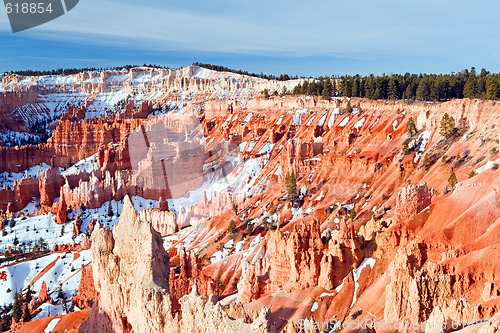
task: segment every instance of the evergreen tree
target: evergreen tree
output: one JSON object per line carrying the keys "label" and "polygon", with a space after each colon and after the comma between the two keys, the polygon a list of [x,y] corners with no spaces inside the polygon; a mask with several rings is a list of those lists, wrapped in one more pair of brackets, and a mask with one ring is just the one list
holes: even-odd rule
{"label": "evergreen tree", "polygon": [[428,83],[426,79],[422,79],[420,82],[416,91],[416,98],[421,101],[428,100],[430,95],[430,89]]}
{"label": "evergreen tree", "polygon": [[415,124],[412,118],[413,117],[410,117],[407,123],[406,128],[407,134],[411,137],[417,133],[416,125]]}
{"label": "evergreen tree", "polygon": [[351,104],[350,100],[349,100],[346,105],[346,112],[351,113],[353,110],[353,108]]}
{"label": "evergreen tree", "polygon": [[360,97],[360,83],[359,78],[357,78],[353,80],[352,89],[352,96],[355,97]]}
{"label": "evergreen tree", "polygon": [[228,231],[230,233],[232,233],[234,230],[236,226],[234,220],[231,220],[228,226],[227,232]]}
{"label": "evergreen tree", "polygon": [[477,97],[477,81],[475,77],[470,77],[467,81],[464,87],[463,92],[463,96],[466,98],[473,98]]}
{"label": "evergreen tree", "polygon": [[429,98],[434,101],[438,101],[439,99],[440,93],[439,88],[439,84],[437,80],[433,80],[430,86],[429,93]]}
{"label": "evergreen tree", "polygon": [[476,76],[476,72],[475,67],[471,67],[471,72],[470,70],[469,76],[474,77]]}
{"label": "evergreen tree", "polygon": [[280,94],[281,97],[285,96],[285,94],[286,96],[288,92],[285,86],[284,85]]}
{"label": "evergreen tree", "polygon": [[347,81],[343,82],[341,93],[342,93],[342,96],[351,97],[352,95],[352,84],[350,80],[345,80]]}
{"label": "evergreen tree", "polygon": [[307,94],[309,89],[309,83],[308,81],[304,81],[302,84],[302,86],[300,90],[300,94]]}
{"label": "evergreen tree", "polygon": [[329,99],[331,98],[332,90],[331,80],[328,77],[323,84],[322,97],[324,99]]}
{"label": "evergreen tree", "polygon": [[22,295],[21,293],[16,291],[14,297],[14,301],[12,311],[12,316],[16,322],[19,322],[22,317],[23,313],[23,304]]}
{"label": "evergreen tree", "polygon": [[487,78],[486,83],[486,98],[493,100],[499,99],[500,97],[500,85],[498,81],[498,77],[492,76],[491,76]]}
{"label": "evergreen tree", "polygon": [[24,322],[29,322],[31,319],[31,315],[27,304],[26,303],[23,307],[23,311],[22,318]]}
{"label": "evergreen tree", "polygon": [[295,173],[293,172],[290,173],[288,172],[285,178],[286,188],[287,186],[287,192],[290,198],[291,197],[295,197],[297,193],[297,186]]}
{"label": "evergreen tree", "polygon": [[448,183],[452,189],[453,188],[454,188],[458,182],[456,175],[453,171],[452,171],[448,179]]}
{"label": "evergreen tree", "polygon": [[63,303],[65,300],[65,296],[62,290],[62,288],[61,286],[58,290],[57,298],[61,300],[62,300]]}
{"label": "evergreen tree", "polygon": [[26,290],[24,298],[27,304],[28,302],[28,305],[31,301],[33,297],[33,295],[35,292],[31,289],[31,285],[28,285],[27,290]]}
{"label": "evergreen tree", "polygon": [[270,98],[269,91],[267,88],[263,90],[262,93],[263,97],[267,99],[268,99]]}
{"label": "evergreen tree", "polygon": [[237,290],[238,279],[235,277],[233,279],[232,286],[233,290]]}
{"label": "evergreen tree", "polygon": [[453,137],[455,135],[456,131],[455,122],[454,118],[446,113],[445,113],[442,118],[440,124],[440,134],[446,138],[448,139]]}
{"label": "evergreen tree", "polygon": [[428,154],[426,153],[423,160],[423,164],[427,166],[431,163],[430,162]]}
{"label": "evergreen tree", "polygon": [[276,211],[276,209],[273,202],[271,202],[269,206],[269,210],[270,214],[274,214]]}
{"label": "evergreen tree", "polygon": [[398,91],[396,83],[396,79],[395,81],[394,77],[391,77],[388,88],[388,98],[391,99],[398,99]]}
{"label": "evergreen tree", "polygon": [[219,297],[223,289],[223,284],[221,278],[221,276],[219,275],[216,280],[215,283],[215,294]]}
{"label": "evergreen tree", "polygon": [[316,91],[317,87],[316,81],[312,81],[312,83],[311,81],[307,87],[306,94],[310,95],[314,95]]}
{"label": "evergreen tree", "polygon": [[111,199],[109,202],[107,213],[108,216],[111,217],[114,215],[112,207]]}
{"label": "evergreen tree", "polygon": [[407,155],[409,152],[409,145],[408,140],[405,140],[403,143],[402,149],[402,153],[405,155]]}
{"label": "evergreen tree", "polygon": [[408,84],[405,91],[405,98],[408,99],[414,99],[416,96],[416,92],[417,86],[413,82],[409,84]]}

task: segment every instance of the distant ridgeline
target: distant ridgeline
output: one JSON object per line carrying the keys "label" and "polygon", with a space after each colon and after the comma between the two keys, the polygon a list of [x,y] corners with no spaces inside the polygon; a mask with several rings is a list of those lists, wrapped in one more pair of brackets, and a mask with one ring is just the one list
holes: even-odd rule
{"label": "distant ridgeline", "polygon": [[298,77],[296,76],[290,76],[287,74],[281,74],[280,76],[270,75],[265,74],[261,72],[260,74],[253,73],[249,73],[248,71],[237,70],[217,65],[207,64],[206,64],[195,62],[193,65],[216,71],[230,72],[232,73],[250,76],[260,78],[271,80],[285,81],[293,79],[298,79]]}
{"label": "distant ridgeline", "polygon": [[[129,70],[135,67],[141,67],[137,65],[126,65],[122,66],[106,68],[97,68],[93,67],[85,68],[80,68],[62,69],[64,68],[57,69],[40,71],[38,70],[21,70],[8,72],[11,74],[15,74],[21,76],[34,76],[57,75],[71,75],[83,72],[89,72],[111,70],[117,70],[115,71],[124,70]],[[153,64],[148,65],[144,64],[143,67],[158,68],[169,68],[157,65],[151,65]]]}
{"label": "distant ridgeline", "polygon": [[[470,70],[465,69],[458,73],[444,74],[396,74],[376,76],[372,74],[367,76],[351,75],[312,78],[298,85],[291,91],[282,91],[281,94],[320,96],[326,100],[334,96],[345,97],[358,97],[372,99],[402,99],[428,101],[442,101],[465,98],[480,98],[494,100],[500,100],[500,74],[489,73],[484,67],[478,75],[473,66]],[[22,76],[64,75],[70,75],[82,72],[113,70],[128,70],[139,66],[131,65],[109,68],[81,68],[46,70],[48,71],[27,70],[11,71],[10,74],[16,74]],[[232,69],[222,66],[195,62],[193,65],[216,71],[228,72],[265,79],[283,81],[298,79],[298,77],[285,74],[278,76],[261,73],[257,74],[246,71]],[[144,67],[157,68],[169,68],[164,66],[143,64]]]}

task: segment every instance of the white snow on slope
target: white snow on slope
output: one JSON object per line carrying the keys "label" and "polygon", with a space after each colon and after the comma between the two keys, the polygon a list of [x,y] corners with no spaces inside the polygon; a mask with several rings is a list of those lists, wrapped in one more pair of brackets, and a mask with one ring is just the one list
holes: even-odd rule
{"label": "white snow on slope", "polygon": [[314,302],[314,303],[311,309],[311,312],[314,312],[318,309],[319,305],[317,302]]}
{"label": "white snow on slope", "polygon": [[365,121],[365,120],[364,116],[363,118],[354,124],[354,128],[359,131],[359,130],[363,125]]}
{"label": "white snow on slope", "polygon": [[321,117],[317,124],[318,127],[322,127],[323,126],[325,121],[328,114],[327,112],[326,114]]}
{"label": "white snow on slope", "polygon": [[335,115],[333,112],[330,116],[328,123],[328,128],[332,128],[335,121],[336,116]]}
{"label": "white snow on slope", "polygon": [[40,306],[41,312],[31,320],[35,320],[53,316],[57,316],[66,314],[65,312],[62,304],[54,305],[53,305],[49,303],[45,303]]}
{"label": "white snow on slope", "polygon": [[268,154],[271,153],[275,145],[275,144],[266,143],[262,149],[260,150],[258,154],[260,155],[264,154]]}
{"label": "white snow on slope", "polygon": [[414,163],[417,163],[420,157],[422,156],[428,142],[430,138],[431,132],[429,131],[424,131],[424,132],[420,134],[418,140],[417,138],[417,142],[421,142],[417,153],[416,154],[414,159]]}
{"label": "white snow on slope", "polygon": [[52,331],[56,326],[61,319],[59,318],[55,318],[48,324],[44,331],[44,333],[51,333]]}
{"label": "white snow on slope", "polygon": [[300,126],[302,123],[307,111],[306,109],[297,109],[293,116],[292,123],[293,126]]}
{"label": "white snow on slope", "polygon": [[250,244],[250,248],[258,244],[262,241],[262,237],[259,233],[252,241]]}
{"label": "white snow on slope", "polygon": [[481,173],[498,165],[498,163],[493,161],[489,161],[484,165],[482,166],[477,169],[476,170],[476,174],[480,174]]}
{"label": "white snow on slope", "polygon": [[350,307],[351,309],[356,302],[357,300],[357,292],[359,288],[359,284],[358,281],[360,277],[361,273],[366,266],[370,266],[372,270],[375,263],[375,259],[371,258],[365,258],[362,262],[359,267],[353,270],[353,276],[355,284],[355,288],[352,302]]}
{"label": "white snow on slope", "polygon": [[252,113],[248,113],[246,117],[242,123],[241,122],[241,126],[243,126],[247,124],[251,119],[252,117]]}
{"label": "white snow on slope", "polygon": [[64,176],[72,175],[76,175],[82,173],[82,172],[86,172],[90,174],[93,170],[97,170],[98,169],[97,162],[98,155],[97,153],[85,159],[79,161],[69,168],[61,173]]}
{"label": "white snow on slope", "polygon": [[37,178],[38,172],[43,171],[50,169],[50,166],[44,163],[31,167],[26,170],[21,172],[15,173],[4,172],[0,173],[0,190],[5,184],[7,189],[13,189],[14,182],[22,179],[29,178]]}
{"label": "white snow on slope", "polygon": [[7,147],[13,147],[17,145],[20,146],[27,143],[30,139],[34,141],[35,144],[39,141],[39,137],[25,132],[19,132],[7,130],[7,133],[0,133],[0,139],[4,142]]}
{"label": "white snow on slope", "polygon": [[348,116],[337,126],[342,127],[344,127],[348,124],[349,120],[349,116]]}
{"label": "white snow on slope", "polygon": [[[71,223],[67,223],[63,225],[55,224],[55,216],[50,213],[36,216],[15,218],[15,226],[11,229],[9,224],[4,228],[6,235],[0,234],[0,252],[5,252],[9,246],[12,246],[15,238],[17,238],[20,245],[24,245],[24,250],[30,250],[41,237],[46,243],[51,250],[54,244],[67,244],[73,242],[73,227]],[[88,227],[92,219],[100,222],[103,227],[112,227],[118,222],[119,218],[117,212],[121,212],[124,202],[112,200],[111,204],[114,214],[111,218],[107,214],[108,212],[109,202],[104,203],[102,206],[96,209],[74,209],[68,215],[68,220],[74,220],[78,213],[82,221],[81,231],[84,232]],[[131,199],[135,209],[139,211],[148,208],[153,208],[158,207],[158,201],[154,200],[149,200],[136,196],[132,196]],[[74,239],[77,244],[83,239],[83,234]],[[31,203],[26,207],[29,209],[36,209],[28,207],[35,204]]]}
{"label": "white snow on slope", "polygon": [[57,297],[57,290],[61,287],[66,298],[74,296],[77,292],[81,276],[80,267],[91,262],[90,250],[80,252],[79,257],[77,252],[61,253],[53,253],[37,259],[18,263],[13,265],[0,268],[0,275],[3,270],[7,273],[7,281],[4,282],[0,280],[0,304],[11,304],[14,299],[14,293],[27,287],[33,280],[38,275],[47,267],[52,263],[56,262],[51,268],[32,285],[32,290],[37,294],[39,293],[43,282],[47,283],[47,290],[54,301]]}

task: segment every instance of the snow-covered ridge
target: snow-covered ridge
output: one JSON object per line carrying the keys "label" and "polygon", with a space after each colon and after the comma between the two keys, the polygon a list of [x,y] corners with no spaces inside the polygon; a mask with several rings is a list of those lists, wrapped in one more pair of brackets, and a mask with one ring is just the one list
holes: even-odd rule
{"label": "snow-covered ridge", "polygon": [[3,75],[0,82],[0,92],[15,91],[22,91],[29,87],[35,87],[44,92],[61,92],[80,93],[90,89],[102,92],[115,91],[120,90],[120,86],[129,90],[141,90],[149,88],[156,90],[184,90],[181,88],[188,88],[187,90],[196,91],[200,90],[200,83],[204,84],[203,90],[216,90],[226,87],[233,89],[249,88],[259,92],[265,88],[272,90],[282,89],[284,85],[288,89],[292,88],[303,80],[276,81],[228,72],[221,72],[195,66],[189,66],[179,69],[172,69],[141,67],[132,68],[128,71],[105,70],[101,71],[85,72],[69,75],[53,75],[20,77],[15,75]]}
{"label": "snow-covered ridge", "polygon": [[[243,108],[248,101],[261,94],[262,90],[277,91],[293,89],[302,80],[276,81],[227,72],[219,72],[195,66],[189,66],[181,69],[163,69],[144,67],[138,67],[120,71],[112,70],[85,72],[69,75],[21,76],[6,74],[0,79],[0,94],[11,92],[34,95],[35,98],[30,97],[28,102],[13,109],[9,116],[19,116],[29,128],[38,122],[51,122],[61,117],[71,105],[75,108],[86,107],[85,119],[102,117],[105,112],[121,112],[131,102],[137,110],[143,102],[159,106],[166,110],[175,110],[182,112],[198,108],[200,101],[237,101]],[[1,138],[8,146],[37,143],[27,137],[16,139],[19,135],[6,134]]]}

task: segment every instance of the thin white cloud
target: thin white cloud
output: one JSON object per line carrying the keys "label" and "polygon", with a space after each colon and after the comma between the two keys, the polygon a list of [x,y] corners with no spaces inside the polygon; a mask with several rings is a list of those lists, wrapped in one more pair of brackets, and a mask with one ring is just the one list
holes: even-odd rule
{"label": "thin white cloud", "polygon": [[242,21],[228,16],[205,16],[193,13],[177,12],[166,9],[153,9],[138,5],[122,4],[111,1],[96,4],[90,0],[80,4],[77,8],[63,17],[31,30],[29,34],[40,37],[55,39],[75,38],[92,43],[106,42],[135,47],[162,50],[182,50],[216,52],[233,52],[237,53],[277,51],[284,52],[300,52],[301,47],[314,42],[316,38],[310,36],[307,31],[301,32],[292,27],[280,26],[272,24],[263,25],[250,21]]}

